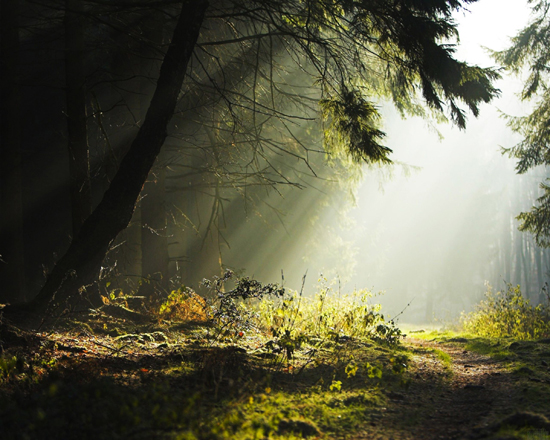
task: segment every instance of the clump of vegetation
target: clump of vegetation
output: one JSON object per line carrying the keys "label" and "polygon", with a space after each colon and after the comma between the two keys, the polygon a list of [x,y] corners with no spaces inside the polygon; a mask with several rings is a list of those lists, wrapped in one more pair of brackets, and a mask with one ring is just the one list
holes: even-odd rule
{"label": "clump of vegetation", "polygon": [[[234,272],[227,270],[222,277],[215,277],[211,280],[204,279],[201,284],[210,290],[210,299],[207,312],[213,325],[218,329],[218,334],[226,335],[237,334],[242,336],[242,332],[257,327],[257,319],[258,315],[253,309],[253,303],[272,297],[284,297],[286,292],[284,288],[274,283],[263,285],[256,280],[245,277],[235,277]],[[234,282],[234,287],[230,289],[225,288],[229,282]]]}
{"label": "clump of vegetation", "polygon": [[489,286],[484,299],[478,306],[476,311],[462,315],[461,320],[464,330],[470,333],[483,337],[511,337],[522,340],[543,338],[550,337],[550,301],[534,306],[522,294],[520,286],[507,285],[507,290],[494,292],[491,286]]}
{"label": "clump of vegetation", "polygon": [[172,291],[158,309],[158,317],[162,320],[173,320],[188,321],[202,323],[208,321],[207,311],[207,305],[205,300],[191,289],[185,286],[183,286],[178,289]]}
{"label": "clump of vegetation", "polygon": [[[373,294],[366,290],[355,291],[350,294],[335,292],[326,278],[321,276],[319,289],[316,295],[310,298],[303,295],[303,290],[299,292],[286,289],[276,284],[263,284],[247,277],[236,277],[234,273],[228,270],[223,276],[201,281],[203,286],[210,290],[206,299],[196,294],[192,289],[185,287],[173,291],[158,309],[157,316],[162,320],[176,320],[209,323],[214,330],[213,339],[238,338],[251,331],[273,338],[266,345],[274,351],[283,353],[288,359],[306,342],[321,344],[327,341],[340,342],[360,338],[369,339],[375,342],[390,345],[397,345],[403,333],[392,320],[386,321],[380,310],[380,305],[370,303]],[[230,283],[233,287],[227,288]]]}
{"label": "clump of vegetation", "polygon": [[354,291],[350,294],[343,294],[334,291],[326,278],[321,276],[319,290],[313,298],[304,297],[301,292],[290,292],[274,300],[266,299],[257,305],[259,323],[264,329],[268,330],[277,338],[301,337],[301,339],[338,342],[358,338],[363,338],[391,345],[397,344],[402,336],[401,330],[397,327],[393,321],[386,321],[384,317],[380,312],[380,305],[370,303],[373,294],[367,290]]}

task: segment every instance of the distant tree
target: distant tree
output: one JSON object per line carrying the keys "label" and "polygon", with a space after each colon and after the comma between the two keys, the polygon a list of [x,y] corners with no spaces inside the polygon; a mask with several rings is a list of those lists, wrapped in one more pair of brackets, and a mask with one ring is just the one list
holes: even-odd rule
{"label": "distant tree", "polygon": [[84,221],[89,215],[92,209],[91,194],[90,169],[87,122],[87,113],[86,80],[84,59],[85,53],[84,30],[84,5],[83,0],[65,0],[64,21],[65,58],[66,106],[68,147],[70,178],[70,190],[73,236],[77,234]]}
{"label": "distant tree", "polygon": [[[31,306],[42,310],[54,299],[54,303],[61,303],[92,282],[113,239],[128,225],[143,185],[166,137],[167,126],[174,111],[180,90],[190,94],[201,79],[207,78],[220,62],[217,51],[221,48],[237,53],[256,47],[256,66],[276,43],[281,44],[295,69],[306,71],[316,79],[317,96],[302,96],[301,100],[319,100],[326,129],[326,149],[331,156],[346,155],[356,161],[370,163],[388,163],[391,151],[381,143],[385,134],[379,129],[380,115],[374,102],[381,97],[389,97],[402,112],[426,114],[419,98],[436,114],[447,116],[462,129],[466,123],[465,105],[476,116],[481,103],[490,101],[498,92],[491,83],[498,76],[495,71],[465,64],[453,58],[453,46],[447,42],[458,34],[451,13],[476,0],[401,0],[397,1],[375,0],[367,2],[282,0],[270,2],[258,1],[211,1],[205,16],[206,3],[186,1],[161,68],[156,89],[145,119],[101,202],[84,223],[67,252],[49,275],[46,284]],[[262,126],[275,115],[281,124],[301,118],[286,114],[275,105],[276,97],[285,97],[288,90],[275,80],[286,72],[271,57],[263,74],[258,68],[247,90],[224,90],[223,83],[210,83],[227,103],[230,116],[224,130],[238,130],[237,110],[248,109],[258,155],[269,164],[269,157],[263,153],[266,147],[276,150],[282,146],[262,137]],[[182,82],[194,50],[193,67],[188,73],[189,81]],[[203,20],[207,20],[199,44],[195,46]],[[287,179],[276,166],[269,166],[282,180]],[[268,108],[261,99],[270,95],[271,104]],[[301,95],[293,94],[292,99],[299,103]],[[217,29],[214,35],[208,29]]]}
{"label": "distant tree", "polygon": [[1,2],[0,9],[0,278],[2,282],[0,289],[0,302],[10,302],[24,300],[24,254],[23,221],[22,180],[21,116],[20,71],[20,49],[19,26],[20,0],[6,0]]}
{"label": "distant tree", "polygon": [[[534,102],[534,108],[530,114],[526,116],[516,117],[508,116],[509,126],[524,137],[516,146],[503,150],[509,156],[517,159],[516,171],[521,175],[538,166],[550,166],[550,91],[548,87],[550,78],[549,74],[550,56],[550,3],[546,0],[528,0],[532,7],[533,17],[529,24],[513,38],[511,46],[506,50],[493,53],[495,59],[512,72],[520,75],[526,68],[529,74],[523,88],[521,99]],[[550,247],[550,179],[547,179],[539,184],[544,194],[539,197],[530,211],[522,212],[518,217],[521,223],[519,227],[521,231],[527,231],[533,234],[539,246]]]}

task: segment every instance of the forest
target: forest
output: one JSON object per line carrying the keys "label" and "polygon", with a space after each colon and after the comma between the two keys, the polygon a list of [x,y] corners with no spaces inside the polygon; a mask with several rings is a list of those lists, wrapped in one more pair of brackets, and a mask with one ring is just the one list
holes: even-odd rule
{"label": "forest", "polygon": [[549,439],[550,433],[550,207],[549,63],[550,1],[539,0],[461,0],[2,0],[0,7],[0,439],[300,439]]}

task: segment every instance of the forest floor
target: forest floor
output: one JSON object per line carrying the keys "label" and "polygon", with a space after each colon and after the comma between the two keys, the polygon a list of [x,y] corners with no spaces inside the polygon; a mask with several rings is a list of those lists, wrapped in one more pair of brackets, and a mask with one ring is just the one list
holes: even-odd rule
{"label": "forest floor", "polygon": [[232,338],[213,337],[211,329],[203,325],[153,321],[136,324],[128,320],[101,315],[69,320],[45,331],[34,333],[3,329],[0,333],[0,438],[7,439],[289,439],[293,438],[406,440],[465,439],[550,439],[550,340],[518,341],[507,339],[486,339],[442,332],[412,332],[395,346],[345,337],[329,340],[310,339],[299,344],[290,359],[275,349],[265,335],[239,332]]}
{"label": "forest floor", "polygon": [[[430,340],[411,337],[405,338],[404,345],[413,353],[414,361],[411,371],[415,378],[404,397],[392,403],[392,412],[397,419],[416,412],[417,422],[404,429],[400,429],[392,436],[396,439],[476,439],[480,438],[517,439],[523,438],[536,439],[550,439],[550,425],[544,414],[549,415],[550,405],[550,377],[547,363],[550,352],[546,346],[540,343],[474,338],[437,336],[437,332],[430,334]],[[381,425],[392,426],[392,417],[388,417],[388,421]],[[367,434],[364,438],[377,438]],[[378,438],[389,438],[383,435]]]}

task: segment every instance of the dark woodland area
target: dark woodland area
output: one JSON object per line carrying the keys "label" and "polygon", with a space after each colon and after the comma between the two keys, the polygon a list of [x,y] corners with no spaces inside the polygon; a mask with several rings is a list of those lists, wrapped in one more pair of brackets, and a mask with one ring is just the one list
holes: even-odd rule
{"label": "dark woodland area", "polygon": [[[463,13],[478,0],[307,0],[1,0],[0,11],[0,439],[144,438],[204,439],[325,438],[368,439],[550,438],[550,407],[546,398],[550,381],[550,274],[550,207],[545,168],[550,160],[547,126],[547,34],[550,24],[547,1],[531,1],[532,20],[504,51],[492,53],[496,67],[475,66],[455,57],[458,32],[454,14]],[[413,263],[408,269],[425,277],[420,283],[404,275],[390,284],[409,308],[414,294],[421,297],[420,324],[399,326],[401,301],[389,318],[366,286],[356,286],[350,294],[321,274],[315,294],[306,291],[306,277],[297,266],[282,270],[284,257],[304,248],[311,255],[329,253],[330,230],[319,220],[328,205],[346,223],[345,207],[366,172],[395,166],[382,107],[392,105],[399,115],[449,123],[462,130],[502,93],[496,85],[504,72],[529,72],[521,99],[535,104],[530,115],[509,118],[509,127],[523,137],[520,143],[503,151],[517,162],[518,179],[500,200],[519,217],[519,230],[506,209],[482,221],[474,234],[464,236],[446,264],[468,269],[468,281],[450,271],[432,276]],[[470,306],[480,299],[471,287],[487,282],[491,283],[481,304],[438,331],[432,331],[434,309],[447,302]],[[336,269],[348,261],[345,251],[331,255]],[[285,279],[302,279],[301,286],[285,286]],[[410,248],[423,248],[411,236]],[[280,284],[270,278],[280,271]]]}

